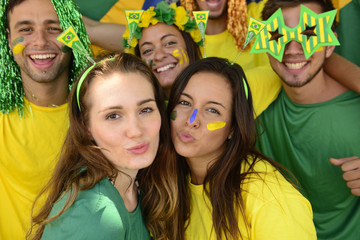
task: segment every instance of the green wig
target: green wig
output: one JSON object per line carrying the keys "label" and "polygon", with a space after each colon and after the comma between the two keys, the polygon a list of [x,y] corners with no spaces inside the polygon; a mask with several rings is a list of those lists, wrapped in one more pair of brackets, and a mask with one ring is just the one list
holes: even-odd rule
{"label": "green wig", "polygon": [[[9,0],[0,0],[0,78],[0,110],[3,114],[7,114],[16,109],[20,115],[23,113],[24,102],[23,101],[24,92],[19,67],[10,53],[6,29],[8,28],[7,23],[7,16],[6,11]],[[59,19],[61,28],[65,31],[68,27],[72,26],[77,33],[80,40],[83,44],[87,52],[91,55],[90,46],[90,42],[84,25],[82,21],[82,17],[78,10],[77,5],[71,0],[51,0]],[[73,51],[73,61],[69,77],[69,90],[73,83],[81,73],[84,68],[88,65],[88,61],[86,57],[76,51]]]}

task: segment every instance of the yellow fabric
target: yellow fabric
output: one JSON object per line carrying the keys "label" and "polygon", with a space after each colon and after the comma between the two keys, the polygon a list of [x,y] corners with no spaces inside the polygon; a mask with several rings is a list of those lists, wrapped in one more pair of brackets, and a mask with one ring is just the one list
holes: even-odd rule
{"label": "yellow fabric", "polygon": [[24,117],[20,117],[16,111],[6,115],[0,113],[0,135],[1,139],[0,150],[0,240],[23,240],[30,224],[30,211],[35,198],[50,178],[55,163],[59,156],[59,152],[69,125],[68,118],[67,104],[55,108],[41,107],[32,104],[25,99]]}
{"label": "yellow fabric", "polygon": [[250,87],[251,92],[253,101],[253,105],[255,117],[260,115],[272,102],[276,100],[277,97],[280,92],[282,86],[281,81],[278,75],[274,72],[270,66],[261,66],[245,71],[245,74]]}
{"label": "yellow fabric", "polygon": [[[244,239],[268,240],[269,239],[287,239],[298,240],[316,239],[316,234],[314,225],[312,220],[313,216],[310,203],[295,189],[284,178],[278,171],[274,171],[274,168],[270,164],[263,161],[258,161],[255,166],[255,171],[261,172],[260,175],[261,179],[255,174],[251,174],[251,178],[242,184],[244,202],[248,228],[246,228],[241,214],[239,212],[238,225],[241,233]],[[191,208],[190,223],[185,233],[186,239],[216,239],[214,230],[212,230],[212,208],[209,199],[203,195],[203,185],[194,185],[189,182],[191,194]],[[243,166],[243,172],[248,166]]]}
{"label": "yellow fabric", "polygon": [[[134,1],[117,1],[114,5],[100,21],[100,22],[104,22],[121,24],[126,25],[127,23],[125,16],[125,10],[135,10],[142,9],[143,3],[144,5],[144,0],[138,0]],[[107,51],[95,45],[92,45],[92,49],[95,56],[96,56]],[[122,42],[122,39],[119,39],[120,42]]]}

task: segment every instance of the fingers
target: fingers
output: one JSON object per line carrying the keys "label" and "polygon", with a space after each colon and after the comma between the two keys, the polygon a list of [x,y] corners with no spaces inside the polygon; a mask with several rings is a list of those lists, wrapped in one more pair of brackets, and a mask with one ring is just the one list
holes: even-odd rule
{"label": "fingers", "polygon": [[333,165],[337,166],[341,166],[342,171],[344,172],[343,177],[343,179],[347,182],[347,186],[350,188],[353,195],[360,196],[360,158],[355,156],[352,157],[335,159],[330,157],[330,161]]}

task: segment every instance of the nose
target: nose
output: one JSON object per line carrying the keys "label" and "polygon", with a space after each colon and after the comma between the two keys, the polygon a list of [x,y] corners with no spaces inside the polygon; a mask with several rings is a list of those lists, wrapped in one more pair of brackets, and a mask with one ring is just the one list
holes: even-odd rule
{"label": "nose", "polygon": [[136,138],[142,135],[142,130],[141,125],[138,119],[136,118],[131,118],[128,120],[126,134],[128,138]]}
{"label": "nose", "polygon": [[286,43],[285,49],[285,53],[283,54],[288,55],[292,55],[303,54],[303,51],[301,43],[300,43],[296,41],[293,40],[291,41],[287,44]]}
{"label": "nose", "polygon": [[154,60],[158,60],[157,61],[161,60],[166,57],[166,53],[163,49],[162,47],[155,49],[154,58]]}
{"label": "nose", "polygon": [[40,30],[34,33],[33,44],[36,46],[45,46],[47,44],[48,40],[45,32]]}
{"label": "nose", "polygon": [[190,127],[191,128],[198,128],[200,125],[200,120],[198,114],[197,115],[198,110],[196,109],[194,109],[194,110],[189,118],[187,118],[186,123],[186,125]]}

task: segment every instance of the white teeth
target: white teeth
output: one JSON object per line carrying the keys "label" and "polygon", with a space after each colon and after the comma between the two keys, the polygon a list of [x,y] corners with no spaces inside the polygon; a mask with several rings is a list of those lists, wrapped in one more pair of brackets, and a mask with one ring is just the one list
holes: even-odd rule
{"label": "white teeth", "polygon": [[283,63],[285,64],[287,68],[292,69],[299,69],[306,65],[307,62],[302,62],[298,63]]}
{"label": "white teeth", "polygon": [[156,69],[156,70],[158,73],[161,72],[168,70],[170,68],[176,67],[175,66],[175,64],[171,64],[167,65],[163,67]]}
{"label": "white teeth", "polygon": [[41,54],[43,55],[37,54],[39,55],[30,55],[30,58],[34,60],[35,59],[51,59],[55,58],[56,55],[54,54]]}

